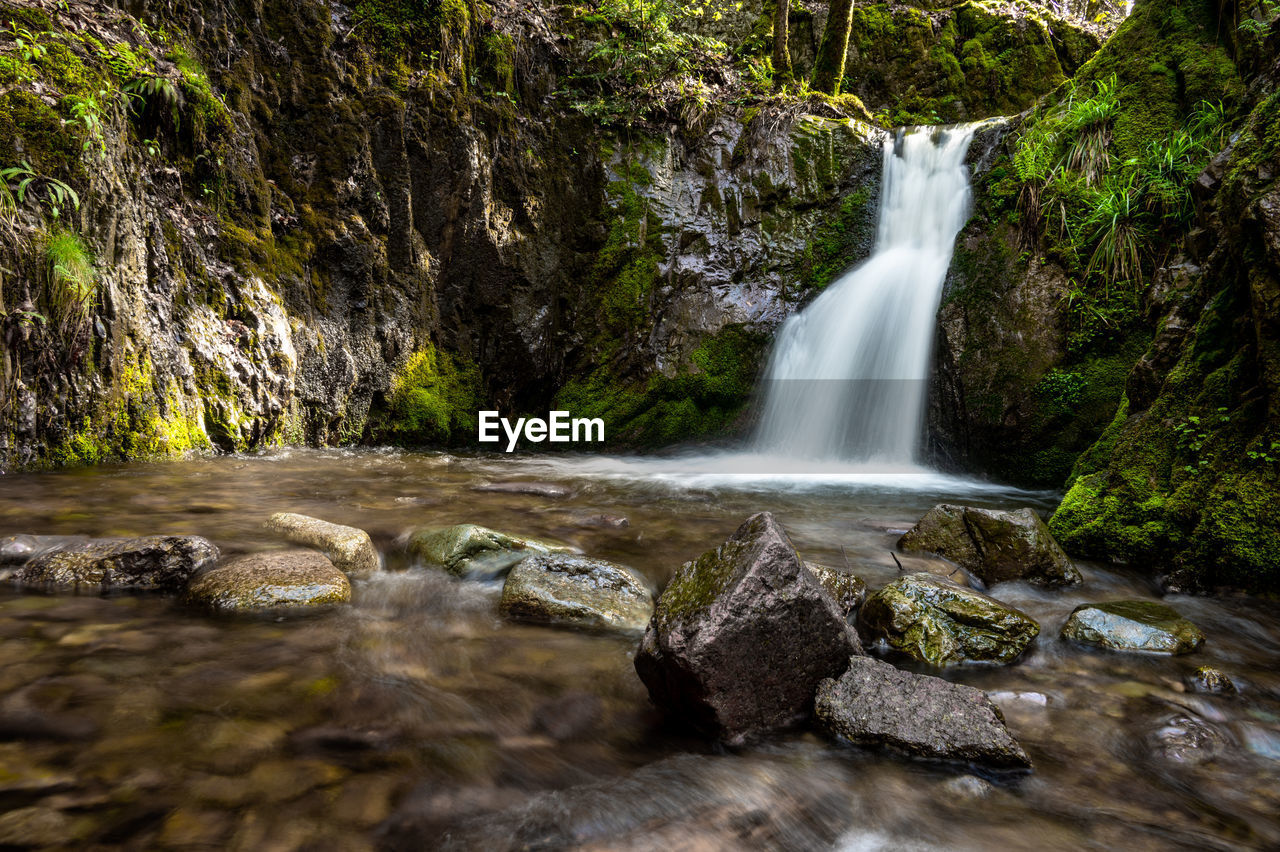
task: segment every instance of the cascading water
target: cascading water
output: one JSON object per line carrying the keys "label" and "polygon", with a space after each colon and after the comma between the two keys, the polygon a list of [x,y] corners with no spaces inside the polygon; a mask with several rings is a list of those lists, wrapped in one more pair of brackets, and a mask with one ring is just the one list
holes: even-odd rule
{"label": "cascading water", "polygon": [[763,391],[763,412],[754,438],[755,450],[762,454],[802,459],[910,466],[914,461],[923,418],[936,313],[957,234],[966,221],[970,204],[968,173],[964,162],[976,124],[942,129],[903,129],[885,142],[882,191],[876,242],[871,257],[827,287],[809,306],[786,321],[773,348]]}

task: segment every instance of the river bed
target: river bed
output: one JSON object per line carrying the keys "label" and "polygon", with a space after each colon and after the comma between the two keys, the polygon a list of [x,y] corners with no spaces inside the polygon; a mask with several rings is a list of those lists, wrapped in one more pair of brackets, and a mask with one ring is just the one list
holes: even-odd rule
{"label": "river bed", "polygon": [[[0,594],[0,844],[33,842],[54,848],[413,849],[589,848],[594,849],[1227,849],[1280,847],[1280,605],[1260,599],[1165,597],[1209,637],[1200,652],[1175,658],[1090,651],[1058,640],[1056,632],[1077,603],[1123,597],[1159,598],[1151,581],[1135,573],[1083,563],[1084,586],[1057,592],[1009,582],[991,592],[1042,623],[1037,643],[1013,666],[951,668],[941,674],[990,692],[1037,767],[1028,777],[989,777],[837,744],[802,730],[741,750],[720,749],[673,728],[652,708],[631,664],[637,638],[504,622],[495,612],[500,585],[458,580],[408,562],[401,543],[412,528],[470,522],[521,535],[556,539],[637,569],[659,590],[678,565],[723,542],[751,512],[774,511],[805,559],[853,569],[875,590],[898,574],[890,550],[900,534],[937,501],[1051,510],[1055,497],[919,472],[860,474],[828,470],[787,477],[738,474],[733,464],[565,456],[469,457],[384,451],[281,451],[0,477],[0,533],[119,535],[186,533],[207,536],[228,555],[280,546],[261,526],[274,511],[301,512],[370,531],[388,570],[354,581],[353,604],[328,613],[285,618],[212,618],[163,595],[47,595],[5,586]],[[1241,690],[1237,696],[1191,694],[1183,680],[1205,663],[1229,673]],[[540,483],[529,492],[479,489],[511,482]]]}

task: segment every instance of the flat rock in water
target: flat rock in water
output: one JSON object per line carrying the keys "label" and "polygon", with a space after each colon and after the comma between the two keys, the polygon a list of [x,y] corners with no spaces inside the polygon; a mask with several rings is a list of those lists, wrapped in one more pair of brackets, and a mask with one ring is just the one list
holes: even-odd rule
{"label": "flat rock in water", "polygon": [[328,522],[305,515],[290,513],[276,513],[266,523],[267,529],[278,534],[291,543],[320,550],[325,553],[337,568],[346,573],[366,573],[380,569],[380,559],[368,533],[362,529]]}
{"label": "flat rock in water", "polygon": [[176,590],[185,586],[189,578],[200,569],[215,562],[219,554],[217,547],[204,538],[195,536],[149,536],[126,539],[92,539],[48,552],[34,558],[16,573],[15,579],[24,584],[66,588],[89,587],[158,590]]}
{"label": "flat rock in water", "polygon": [[1136,651],[1167,654],[1181,654],[1193,652],[1203,643],[1205,637],[1197,627],[1172,608],[1160,603],[1140,600],[1123,600],[1081,605],[1073,611],[1061,630],[1062,638],[1119,651]]}
{"label": "flat rock in water", "polygon": [[543,497],[548,498],[563,498],[572,496],[573,492],[569,487],[553,483],[522,481],[510,481],[491,483],[474,486],[473,490],[480,492],[508,493]]}
{"label": "flat rock in water", "polygon": [[309,550],[285,550],[264,552],[237,557],[203,573],[190,583],[186,596],[189,602],[222,611],[244,611],[315,607],[348,602],[351,596],[351,587],[346,575],[321,553]]}
{"label": "flat rock in water", "polygon": [[503,615],[514,620],[639,631],[646,627],[654,609],[653,597],[642,577],[626,567],[608,561],[564,554],[540,554],[525,558],[514,566],[506,578],[499,606]]}
{"label": "flat rock in water", "polygon": [[988,585],[1004,581],[1022,579],[1043,586],[1061,586],[1081,583],[1081,575],[1035,511],[1029,508],[1006,511],[940,504],[929,511],[915,526],[899,539],[898,546],[903,551],[923,551],[941,556],[962,566]]}
{"label": "flat rock in water", "polygon": [[768,512],[751,516],[725,544],[680,567],[661,596],[634,661],[654,703],[703,732],[734,742],[793,724],[809,713],[817,683],[842,671],[850,654],[862,653],[856,634],[846,623],[841,608],[804,565],[783,529]]}
{"label": "flat rock in water", "polygon": [[816,563],[805,561],[804,566],[811,571],[821,584],[836,601],[846,616],[862,604],[866,597],[866,583],[858,576]]}
{"label": "flat rock in water", "polygon": [[554,543],[516,537],[474,524],[462,524],[449,527],[414,531],[409,541],[408,548],[410,553],[457,576],[488,578],[500,576],[518,562],[530,555],[572,552],[572,548]]}
{"label": "flat rock in water", "polygon": [[863,745],[887,745],[924,758],[972,762],[996,768],[1023,769],[1032,766],[1027,754],[1006,727],[1002,715],[980,690],[934,677],[910,673],[869,657],[852,657],[847,671],[840,678],[823,680],[818,689],[814,710],[820,727],[829,734]]}
{"label": "flat rock in water", "polygon": [[1039,633],[1039,624],[1029,616],[989,596],[928,573],[916,573],[899,578],[869,597],[859,611],[859,627],[866,640],[886,640],[888,645],[921,661],[940,666],[968,662],[1010,663],[1019,656]]}

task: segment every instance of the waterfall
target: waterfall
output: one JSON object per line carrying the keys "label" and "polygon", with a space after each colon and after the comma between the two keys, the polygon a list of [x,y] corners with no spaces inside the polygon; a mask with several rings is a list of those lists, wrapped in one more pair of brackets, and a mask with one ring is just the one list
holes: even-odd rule
{"label": "waterfall", "polygon": [[913,465],[923,424],[936,313],[957,234],[966,221],[971,201],[965,158],[976,124],[942,129],[904,129],[885,141],[877,238],[870,258],[829,285],[809,306],[786,320],[772,350],[763,390],[763,409],[753,442],[758,453],[801,459],[892,465]]}

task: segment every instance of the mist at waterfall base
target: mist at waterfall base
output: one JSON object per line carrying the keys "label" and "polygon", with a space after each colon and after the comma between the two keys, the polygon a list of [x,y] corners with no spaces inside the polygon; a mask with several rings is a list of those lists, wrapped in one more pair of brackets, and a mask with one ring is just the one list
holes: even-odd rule
{"label": "mist at waterfall base", "polygon": [[921,463],[918,456],[924,424],[936,316],[956,237],[969,215],[971,198],[966,157],[977,123],[944,128],[907,128],[885,138],[877,238],[870,258],[828,285],[807,307],[789,317],[779,332],[757,395],[758,421],[746,449],[632,458],[599,456],[562,459],[555,466],[588,477],[639,479],[676,486],[799,490],[837,488],[937,491],[958,495],[1009,488],[941,473]]}

